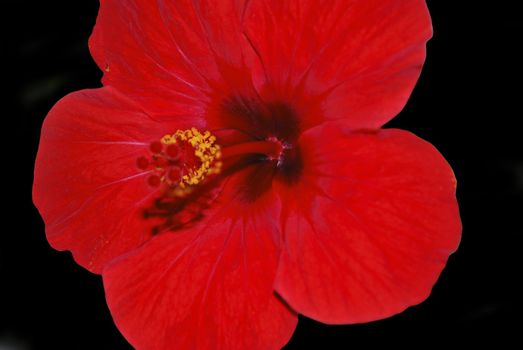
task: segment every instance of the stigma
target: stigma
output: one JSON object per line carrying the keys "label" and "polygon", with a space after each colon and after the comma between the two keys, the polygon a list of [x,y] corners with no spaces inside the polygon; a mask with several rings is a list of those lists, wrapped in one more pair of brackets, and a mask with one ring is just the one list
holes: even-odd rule
{"label": "stigma", "polygon": [[220,173],[222,163],[219,159],[221,158],[221,151],[220,147],[216,142],[216,137],[209,131],[201,132],[195,128],[184,130],[178,130],[174,133],[165,135],[158,141],[151,142],[149,149],[151,154],[149,158],[143,156],[138,158],[136,164],[141,170],[149,170],[151,173],[147,180],[149,186],[154,187],[158,187],[163,184],[174,191],[173,193],[180,195],[187,191],[190,187],[202,183],[208,175]]}

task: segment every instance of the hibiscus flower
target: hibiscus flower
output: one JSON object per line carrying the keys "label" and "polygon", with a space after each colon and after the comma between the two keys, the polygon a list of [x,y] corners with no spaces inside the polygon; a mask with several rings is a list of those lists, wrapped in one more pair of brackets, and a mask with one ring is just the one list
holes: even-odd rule
{"label": "hibiscus flower", "polygon": [[104,73],[102,88],[71,93],[56,104],[45,120],[35,169],[34,200],[46,224],[46,234],[53,248],[71,251],[76,261],[92,272],[102,274],[108,304],[117,326],[132,345],[139,349],[277,349],[285,345],[295,329],[298,314],[329,324],[368,322],[393,315],[425,299],[460,239],[461,226],[455,195],[456,180],[449,165],[433,146],[406,131],[380,128],[403,108],[418,78],[425,56],[425,44],[432,34],[429,13],[423,0],[308,0],[292,1],[270,0],[103,0],[89,46],[95,60]]}

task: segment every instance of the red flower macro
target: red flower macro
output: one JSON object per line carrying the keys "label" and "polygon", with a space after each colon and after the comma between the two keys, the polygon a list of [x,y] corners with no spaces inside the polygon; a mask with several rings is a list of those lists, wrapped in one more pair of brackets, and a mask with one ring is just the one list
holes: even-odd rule
{"label": "red flower macro", "polygon": [[109,308],[119,329],[135,348],[150,350],[181,349],[276,349],[285,346],[295,328],[298,314],[329,324],[368,322],[393,315],[425,299],[460,239],[461,226],[455,195],[456,180],[449,165],[433,146],[406,131],[380,128],[403,108],[418,78],[425,56],[425,46],[432,33],[429,14],[424,0],[222,0],[102,0],[98,19],[89,43],[93,57],[104,72],[103,88],[74,92],[57,103],[45,120],[35,169],[34,200],[46,224],[47,237],[54,249],[71,251],[76,261],[92,272],[102,274]]}

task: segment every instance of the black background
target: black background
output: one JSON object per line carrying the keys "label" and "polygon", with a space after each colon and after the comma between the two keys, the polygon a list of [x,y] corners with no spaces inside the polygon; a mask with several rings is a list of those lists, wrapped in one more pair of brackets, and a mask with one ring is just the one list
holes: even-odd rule
{"label": "black background", "polygon": [[[403,345],[416,344],[421,347],[440,342],[452,344],[459,340],[470,342],[493,340],[497,342],[521,342],[522,321],[516,309],[522,296],[516,285],[522,274],[519,264],[522,247],[519,241],[523,211],[523,157],[520,137],[522,58],[516,47],[521,46],[522,14],[516,10],[517,1],[460,1],[428,0],[436,34],[428,46],[428,58],[420,80],[406,108],[388,126],[406,129],[431,142],[443,153],[455,170],[458,181],[458,194],[464,229],[461,247],[450,259],[448,265],[427,301],[389,319],[361,325],[328,326],[303,318],[286,349],[320,348],[325,349],[357,349],[380,345]],[[76,265],[68,253],[60,253],[50,248],[45,239],[43,224],[31,201],[32,172],[42,120],[54,103],[69,92],[100,86],[101,74],[88,54],[87,41],[96,19],[98,4],[97,0],[53,1],[35,1],[10,1],[4,14],[3,55],[8,60],[3,66],[2,141],[7,143],[3,148],[2,173],[7,176],[2,185],[3,221],[0,238],[0,349],[19,350],[62,349],[131,349],[114,325],[105,303],[101,279]]]}

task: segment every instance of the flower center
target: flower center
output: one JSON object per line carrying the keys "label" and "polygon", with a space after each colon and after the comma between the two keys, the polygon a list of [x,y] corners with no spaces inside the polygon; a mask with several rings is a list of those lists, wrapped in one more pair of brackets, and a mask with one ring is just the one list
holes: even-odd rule
{"label": "flower center", "polygon": [[205,117],[208,127],[216,131],[214,136],[208,131],[201,131],[195,128],[180,130],[165,136],[150,145],[151,157],[139,157],[137,164],[140,169],[150,170],[148,184],[161,190],[158,195],[143,211],[144,219],[150,220],[153,234],[190,227],[192,223],[201,220],[216,201],[226,183],[225,179],[236,174],[233,187],[229,187],[226,193],[232,198],[222,198],[223,201],[232,200],[248,203],[254,203],[270,189],[274,180],[292,187],[299,181],[304,168],[303,159],[298,141],[301,130],[300,115],[305,111],[270,94],[264,97],[257,93],[242,93],[236,92],[226,96],[218,94],[207,107]]}
{"label": "flower center", "polygon": [[243,198],[248,201],[255,201],[260,195],[271,187],[272,180],[280,181],[288,185],[293,185],[299,180],[303,167],[303,161],[298,143],[301,130],[301,121],[299,116],[306,112],[292,103],[287,102],[285,98],[276,98],[275,94],[269,93],[264,97],[256,93],[248,93],[240,94],[234,93],[220,100],[208,110],[207,120],[217,120],[217,126],[224,126],[229,130],[233,130],[252,140],[252,145],[245,145],[237,146],[243,150],[247,148],[258,149],[265,157],[253,156],[249,157],[255,167],[260,170],[242,187],[244,193]]}

